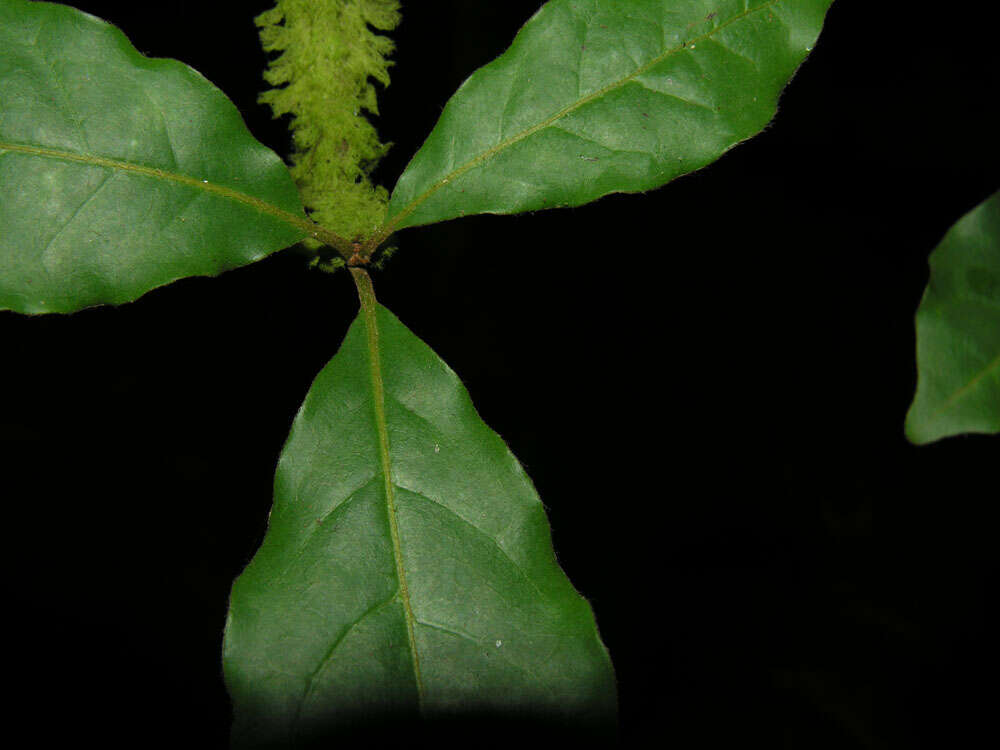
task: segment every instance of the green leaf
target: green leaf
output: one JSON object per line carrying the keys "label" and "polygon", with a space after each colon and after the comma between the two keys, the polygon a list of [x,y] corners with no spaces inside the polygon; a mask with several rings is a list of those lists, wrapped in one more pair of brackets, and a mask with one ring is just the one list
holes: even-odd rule
{"label": "green leaf", "polygon": [[178,61],[146,58],[114,26],[74,9],[49,3],[3,0],[0,4],[0,308],[29,313],[69,312],[93,305],[130,301],[158,286],[186,276],[214,274],[255,261],[304,237],[310,228],[287,169],[275,154],[252,138],[233,104],[200,74]]}
{"label": "green leaf", "polygon": [[906,419],[906,434],[911,441],[920,444],[961,433],[1000,433],[1000,195],[998,191],[955,224],[930,256],[931,276],[916,316],[918,380],[917,392]]}
{"label": "green leaf", "polygon": [[551,0],[524,26],[507,52],[472,75],[449,101],[431,135],[403,173],[391,197],[386,234],[394,230],[475,213],[511,213],[586,203],[609,193],[645,191],[711,163],[731,147],[759,132],[775,114],[779,93],[815,43],[831,0]]}
{"label": "green leaf", "polygon": [[224,668],[235,711],[234,742],[286,745],[371,716],[446,715],[452,712],[535,712],[576,722],[613,720],[616,698],[613,671],[587,602],[577,594],[555,560],[544,510],[528,477],[501,439],[481,421],[456,374],[373,297],[367,277],[359,271],[364,303],[339,352],[318,376],[297,416],[278,465],[273,508],[263,546],[234,585],[224,647]]}

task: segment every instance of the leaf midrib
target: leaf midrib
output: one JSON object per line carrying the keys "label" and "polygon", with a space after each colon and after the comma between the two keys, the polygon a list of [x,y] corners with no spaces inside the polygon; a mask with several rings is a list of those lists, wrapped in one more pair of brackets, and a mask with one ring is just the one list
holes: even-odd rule
{"label": "leaf midrib", "polygon": [[680,46],[670,48],[624,77],[568,105],[539,123],[510,137],[478,155],[453,170],[407,204],[394,216],[385,225],[372,241],[372,247],[376,247],[396,230],[397,226],[433,194],[468,171],[491,158],[498,153],[544,129],[592,101],[605,95],[629,82],[659,64],[672,55],[688,48],[688,46],[709,39],[717,33],[753,14],[776,5],[784,0],[769,0],[764,3],[741,13],[720,24],[701,36],[684,40]]}
{"label": "leaf midrib", "polygon": [[399,597],[403,606],[409,646],[416,685],[418,706],[421,707],[424,693],[419,658],[415,636],[415,618],[411,605],[399,533],[395,500],[395,487],[391,474],[391,460],[385,406],[384,382],[381,369],[379,335],[377,319],[377,304],[370,277],[363,269],[352,267],[351,271],[357,287],[366,331],[369,365],[372,384],[376,428],[378,435],[379,463],[383,480],[394,560],[399,588]]}
{"label": "leaf midrib", "polygon": [[222,197],[251,207],[299,230],[306,236],[312,237],[335,247],[342,242],[341,238],[312,221],[294,214],[264,200],[223,185],[150,166],[106,157],[26,144],[19,144],[0,141],[0,152],[10,152],[83,164],[176,183]]}

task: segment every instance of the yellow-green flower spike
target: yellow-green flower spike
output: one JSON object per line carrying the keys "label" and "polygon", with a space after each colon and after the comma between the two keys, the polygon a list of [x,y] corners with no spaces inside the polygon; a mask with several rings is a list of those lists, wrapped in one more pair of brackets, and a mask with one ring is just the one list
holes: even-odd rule
{"label": "yellow-green flower spike", "polygon": [[274,88],[262,94],[259,101],[270,105],[276,118],[290,113],[294,145],[291,172],[301,191],[303,203],[318,223],[351,240],[369,237],[384,221],[388,196],[385,188],[373,186],[368,175],[390,146],[380,142],[375,129],[363,113],[378,114],[375,88],[370,78],[388,86],[390,61],[386,59],[394,47],[392,40],[373,32],[372,28],[385,31],[395,28],[400,19],[398,0],[278,0],[276,7],[256,17],[264,50],[279,53],[263,76]]}

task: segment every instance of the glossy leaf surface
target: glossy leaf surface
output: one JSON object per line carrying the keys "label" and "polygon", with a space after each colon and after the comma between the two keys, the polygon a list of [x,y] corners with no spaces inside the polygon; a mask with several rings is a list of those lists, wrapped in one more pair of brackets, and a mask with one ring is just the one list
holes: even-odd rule
{"label": "glossy leaf surface", "polygon": [[367,718],[476,712],[533,713],[580,722],[613,719],[616,702],[613,672],[588,603],[577,594],[555,560],[544,510],[527,476],[501,439],[482,422],[454,372],[370,295],[339,351],[319,375],[296,418],[277,470],[274,503],[264,544],[234,586],[224,648],[224,667],[235,710],[234,743],[288,745]]}
{"label": "glossy leaf surface", "polygon": [[551,0],[524,26],[506,53],[472,75],[449,101],[430,136],[400,178],[390,200],[390,230],[449,219],[472,213],[508,213],[582,204],[609,193],[646,191],[710,163],[731,147],[759,132],[774,115],[780,92],[815,43],[831,0]]}
{"label": "glossy leaf surface", "polygon": [[294,184],[279,157],[251,137],[234,105],[201,75],[178,61],[142,57],[118,29],[92,16],[61,5],[19,0],[0,1],[0,308],[29,313],[69,312],[93,305],[129,301],[158,286],[185,276],[213,274],[251,262],[301,239],[307,226]]}
{"label": "glossy leaf surface", "polygon": [[996,193],[953,226],[930,257],[931,276],[916,316],[918,380],[917,393],[906,419],[906,434],[912,442],[925,443],[960,433],[1000,433],[1000,193]]}

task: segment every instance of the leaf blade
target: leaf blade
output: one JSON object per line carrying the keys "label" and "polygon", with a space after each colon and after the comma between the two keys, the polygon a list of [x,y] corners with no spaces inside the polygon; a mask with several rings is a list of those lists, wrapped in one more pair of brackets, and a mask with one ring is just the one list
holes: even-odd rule
{"label": "leaf blade", "polygon": [[0,7],[0,268],[0,308],[28,313],[69,312],[97,304],[127,302],[158,286],[186,276],[213,274],[248,263],[302,239],[309,227],[288,171],[275,154],[251,137],[234,105],[200,74],[178,61],[143,57],[117,28],[85,13],[61,5],[10,0]]}
{"label": "leaf blade", "polygon": [[999,191],[967,214],[953,226],[930,256],[931,275],[916,315],[918,382],[917,391],[906,418],[905,433],[911,442],[923,444],[961,433],[1000,433],[1000,195]]}
{"label": "leaf blade", "polygon": [[[274,507],[264,544],[234,586],[224,648],[224,668],[236,711],[234,741],[289,742],[306,739],[365,716],[435,715],[469,711],[517,712],[532,711],[576,721],[608,720],[615,710],[614,676],[588,604],[576,593],[555,561],[543,508],[528,479],[501,439],[481,422],[456,374],[373,298],[352,326],[340,350],[318,377],[297,416],[276,474]],[[382,453],[373,362],[378,361],[384,383],[385,460]],[[394,540],[389,515],[397,514],[399,540]],[[377,357],[370,353],[374,327]],[[391,492],[382,480],[390,475]]]}
{"label": "leaf blade", "polygon": [[758,3],[672,0],[550,0],[522,29],[507,52],[472,75],[448,102],[434,130],[405,170],[391,196],[386,232],[475,213],[513,213],[552,207],[580,205],[613,192],[635,192],[655,188],[676,177],[707,165],[733,146],[760,131],[773,116],[781,89],[815,43],[831,0],[767,0]]}

